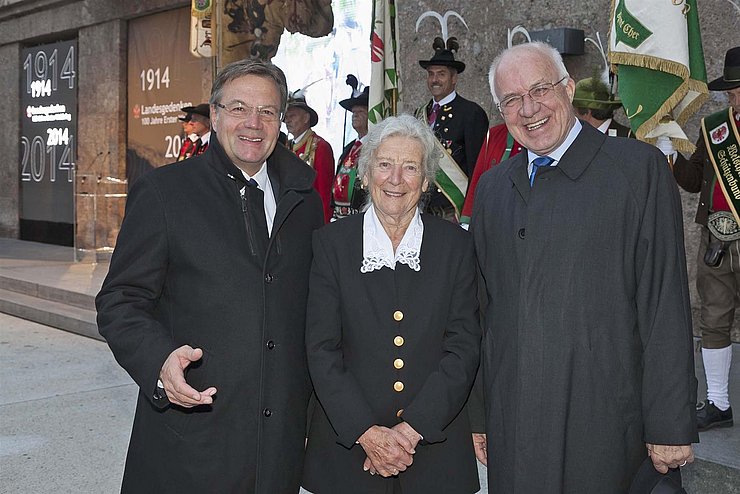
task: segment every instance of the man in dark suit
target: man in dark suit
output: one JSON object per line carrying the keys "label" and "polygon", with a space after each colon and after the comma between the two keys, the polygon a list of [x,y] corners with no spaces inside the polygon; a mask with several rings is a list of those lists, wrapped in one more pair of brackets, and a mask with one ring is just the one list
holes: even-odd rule
{"label": "man in dark suit", "polygon": [[121,492],[235,492],[295,494],[299,489],[305,437],[306,408],[311,388],[306,366],[304,332],[312,231],[323,223],[321,201],[312,187],[315,173],[286,148],[276,145],[288,94],[283,72],[271,63],[246,60],[227,65],[215,80],[210,100],[214,133],[206,153],[173,166],[158,168],[140,178],[130,192],[125,215],[106,280],[96,300],[99,327],[118,361],[140,388]]}
{"label": "man in dark suit", "polygon": [[576,83],[573,104],[578,118],[590,124],[598,130],[611,137],[632,137],[632,132],[630,128],[622,125],[614,120],[614,112],[622,106],[621,101],[613,97],[605,83],[595,77],[581,79]]}
{"label": "man in dark suit", "polygon": [[486,172],[479,180],[471,228],[487,295],[483,357],[489,485],[490,491],[526,494],[585,493],[626,493],[643,460],[649,455],[656,470],[663,473],[694,460],[691,443],[697,441],[694,404],[696,385],[680,199],[664,156],[654,147],[630,138],[609,137],[577,119],[572,104],[575,87],[557,51],[544,42],[519,44],[498,55],[490,70],[492,94],[510,133],[526,150]]}
{"label": "man in dark suit", "polygon": [[451,37],[445,42],[440,38],[436,38],[433,45],[435,52],[431,59],[419,61],[420,66],[427,71],[427,85],[432,97],[426,104],[417,109],[416,116],[429,124],[439,141],[444,153],[441,168],[427,202],[427,212],[455,221],[459,220],[469,182],[480,150],[487,132],[489,122],[485,111],[476,103],[465,99],[456,92],[458,77],[465,69],[465,65],[462,61],[456,60],[454,54],[458,48],[457,38]]}

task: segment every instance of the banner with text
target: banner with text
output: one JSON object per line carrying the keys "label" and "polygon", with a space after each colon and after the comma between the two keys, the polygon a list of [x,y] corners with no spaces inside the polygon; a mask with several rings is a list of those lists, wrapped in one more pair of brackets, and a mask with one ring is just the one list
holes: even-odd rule
{"label": "banner with text", "polygon": [[21,62],[21,95],[20,99],[22,111],[20,131],[20,239],[73,246],[75,216],[74,209],[74,173],[77,133],[77,40],[71,40],[27,48],[22,51]]}
{"label": "banner with text", "polygon": [[177,118],[183,115],[181,108],[207,102],[211,82],[210,60],[193,57],[190,51],[191,8],[183,8],[135,19],[129,22],[128,43],[128,130],[127,175],[129,186],[143,173],[153,168],[176,161],[183,137],[181,121]]}

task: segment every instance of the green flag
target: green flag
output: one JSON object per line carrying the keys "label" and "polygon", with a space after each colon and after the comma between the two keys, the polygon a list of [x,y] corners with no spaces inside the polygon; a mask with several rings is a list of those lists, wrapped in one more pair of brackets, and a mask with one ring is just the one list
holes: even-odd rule
{"label": "green flag", "polygon": [[373,4],[372,19],[371,58],[371,81],[370,85],[368,118],[370,126],[378,123],[388,116],[396,115],[400,110],[400,80],[398,72],[397,46],[397,26],[395,0],[374,0]]}
{"label": "green flag", "polygon": [[609,61],[618,76],[619,95],[632,128],[638,139],[654,144],[660,135],[670,137],[676,149],[689,153],[694,151],[694,145],[687,138],[681,127],[699,108],[708,97],[704,59],[701,40],[696,0],[668,1],[622,0],[612,0],[609,42]]}

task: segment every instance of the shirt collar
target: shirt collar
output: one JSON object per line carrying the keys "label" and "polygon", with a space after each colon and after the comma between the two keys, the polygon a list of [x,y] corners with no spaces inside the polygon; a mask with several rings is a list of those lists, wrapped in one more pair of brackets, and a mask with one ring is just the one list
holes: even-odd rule
{"label": "shirt collar", "polygon": [[254,176],[249,176],[245,171],[241,170],[246,180],[254,179],[257,183],[260,189],[266,191],[269,183],[269,177],[267,171],[267,166],[265,161],[262,166],[258,172]]}
{"label": "shirt collar", "polygon": [[201,143],[204,144],[208,143],[210,138],[211,132],[212,131],[209,131],[200,137]]}
{"label": "shirt collar", "polygon": [[[582,129],[582,125],[578,119],[574,118],[575,122],[562,144],[547,155],[554,160],[550,166],[556,166],[562,157],[576,138]],[[528,162],[531,164],[533,160],[540,156],[528,150]]]}
{"label": "shirt collar", "polygon": [[[443,98],[438,102],[436,102],[440,107],[444,105],[448,104],[454,100],[457,95],[456,91],[453,90],[451,93]],[[433,101],[433,105],[435,103],[434,99]]]}
{"label": "shirt collar", "polygon": [[392,244],[375,211],[374,205],[371,205],[365,213],[363,220],[363,261],[359,271],[366,273],[386,267],[395,270],[396,264],[400,263],[408,265],[413,271],[420,271],[420,253],[423,236],[423,223],[421,219],[418,207],[394,255]]}
{"label": "shirt collar", "polygon": [[612,122],[612,118],[609,118],[600,125],[597,129],[598,130],[602,133],[606,134],[608,129]]}

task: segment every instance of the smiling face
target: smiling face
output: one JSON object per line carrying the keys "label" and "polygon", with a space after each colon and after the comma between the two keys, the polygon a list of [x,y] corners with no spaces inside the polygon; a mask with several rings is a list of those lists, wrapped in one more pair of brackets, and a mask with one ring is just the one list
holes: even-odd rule
{"label": "smiling face", "polygon": [[[544,156],[551,152],[564,142],[575,121],[575,114],[571,103],[576,88],[573,79],[567,78],[567,83],[557,84],[542,102],[535,102],[528,95],[524,96],[521,108],[503,115],[508,129],[514,138],[525,147],[537,155]],[[514,56],[504,56],[496,69],[495,80],[495,91],[498,101],[502,101],[511,95],[518,96],[525,94],[534,87],[546,83],[555,83],[562,77],[550,59],[544,53],[532,52],[520,52]]]}
{"label": "smiling face", "polygon": [[[227,155],[235,165],[250,175],[254,175],[274,150],[279,133],[280,121],[265,122],[256,112],[248,112],[247,118],[234,117],[215,105],[211,105],[212,126]],[[247,75],[227,82],[223,87],[220,103],[228,106],[236,102],[252,107],[269,106],[280,108],[281,101],[278,88],[271,79],[254,75]]]}
{"label": "smiling face", "polygon": [[435,101],[439,101],[454,91],[456,86],[458,76],[457,71],[449,67],[432,65],[427,67],[427,86]]}
{"label": "smiling face", "polygon": [[422,163],[424,155],[423,145],[417,139],[398,135],[393,135],[383,139],[371,159],[369,170],[363,179],[363,183],[368,187],[372,201],[381,223],[403,224],[411,221],[422,193],[427,189],[428,183],[424,176]]}

